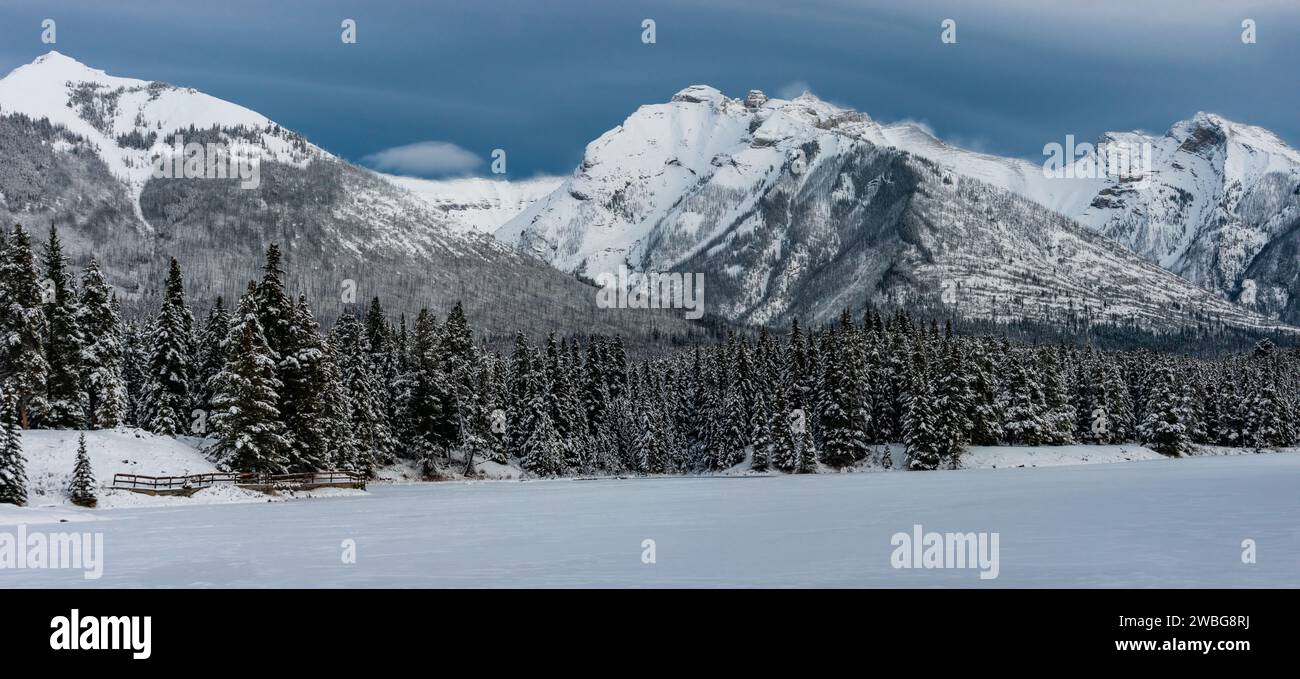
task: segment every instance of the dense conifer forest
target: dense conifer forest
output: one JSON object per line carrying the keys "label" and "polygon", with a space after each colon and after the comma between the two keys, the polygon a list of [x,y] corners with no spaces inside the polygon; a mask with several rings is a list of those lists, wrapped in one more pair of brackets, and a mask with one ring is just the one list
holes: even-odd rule
{"label": "dense conifer forest", "polygon": [[3,377],[3,426],[0,430],[0,503],[25,501],[21,429],[92,429],[131,425],[162,435],[207,437],[209,456],[231,471],[270,473],[341,469],[369,474],[400,460],[417,464],[425,476],[473,475],[481,462],[514,463],[536,476],[721,472],[735,468],[794,473],[893,464],[886,444],[902,444],[907,469],[955,468],[969,445],[1143,444],[1167,456],[1183,455],[1200,443],[1260,450],[1300,444],[1300,351],[1261,338],[1251,350],[1209,358],[1139,350],[1111,351],[1061,342],[1034,343],[981,334],[976,324],[957,332],[903,310],[846,312],[830,327],[714,333],[716,342],[683,344],[665,336],[662,351],[631,356],[621,337],[518,333],[507,347],[475,336],[461,306],[392,317],[378,298],[339,316],[329,329],[320,328],[310,299],[287,290],[280,249],[270,245],[261,274],[238,300],[213,299],[202,318],[194,316],[179,264],[173,258],[159,306],[150,317],[124,319],[120,302],[92,258],[79,273],[72,270],[55,228],[38,255],[22,226],[0,233],[0,373]]}

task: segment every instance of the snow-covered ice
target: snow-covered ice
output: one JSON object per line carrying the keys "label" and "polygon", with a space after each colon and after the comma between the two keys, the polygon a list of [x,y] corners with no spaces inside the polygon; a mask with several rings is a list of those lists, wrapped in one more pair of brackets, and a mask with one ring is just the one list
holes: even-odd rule
{"label": "snow-covered ice", "polygon": [[[372,485],[366,494],[291,502],[88,510],[83,513],[103,520],[76,529],[104,531],[104,578],[89,582],[73,571],[0,571],[0,587],[164,586],[343,587],[578,587],[738,586],[1005,587],[1227,587],[1300,586],[1300,494],[1295,493],[1300,455],[1284,453],[1084,465],[866,474]],[[890,566],[891,536],[916,524],[937,532],[997,532],[1000,536],[1000,577],[982,581],[975,570],[895,570]],[[1242,563],[1242,541],[1257,542],[1258,563]],[[343,541],[356,541],[356,564],[343,564]],[[655,540],[656,563],[642,563],[643,540]]]}

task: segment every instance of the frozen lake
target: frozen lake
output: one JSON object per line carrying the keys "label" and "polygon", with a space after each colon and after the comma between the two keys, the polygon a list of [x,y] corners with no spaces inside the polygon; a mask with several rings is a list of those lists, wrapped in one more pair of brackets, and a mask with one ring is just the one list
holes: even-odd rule
{"label": "frozen lake", "polygon": [[[102,521],[28,526],[31,531],[103,531],[104,577],[86,582],[79,571],[0,570],[0,587],[50,586],[59,587],[451,587],[964,586],[1300,587],[1300,454],[1267,454],[1043,468],[740,478],[699,478],[373,485],[368,495],[268,503],[96,510]],[[998,532],[1000,577],[986,581],[970,569],[902,570],[891,567],[892,534],[911,531],[915,523],[937,532]],[[1247,538],[1257,543],[1257,564],[1243,564],[1241,544]],[[343,564],[343,541],[356,542],[356,563]],[[643,564],[643,540],[655,541],[655,563]]]}

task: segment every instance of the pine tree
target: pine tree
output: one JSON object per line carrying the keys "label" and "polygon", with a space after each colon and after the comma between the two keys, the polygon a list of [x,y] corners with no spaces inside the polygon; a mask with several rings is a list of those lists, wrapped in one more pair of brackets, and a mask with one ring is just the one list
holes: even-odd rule
{"label": "pine tree", "polygon": [[1002,441],[1004,435],[1001,419],[997,409],[999,390],[996,365],[986,348],[985,342],[981,340],[972,341],[970,359],[966,364],[970,369],[971,379],[970,386],[972,394],[970,441],[975,445],[995,446]]}
{"label": "pine tree", "polygon": [[802,428],[804,415],[789,408],[785,395],[785,388],[776,391],[777,400],[773,408],[771,432],[772,438],[772,462],[775,467],[787,472],[793,472],[798,468],[800,460],[798,439],[796,429]]}
{"label": "pine tree", "polygon": [[437,363],[438,332],[432,316],[427,309],[422,309],[417,316],[410,340],[410,354],[407,371],[402,380],[403,390],[399,399],[405,410],[403,419],[408,428],[404,436],[420,451],[433,451],[440,442],[444,391],[441,385],[442,376]]}
{"label": "pine tree", "polygon": [[124,374],[124,350],[121,321],[112,291],[104,279],[97,261],[92,258],[83,272],[77,321],[84,338],[80,359],[85,392],[85,416],[86,426],[93,429],[113,428],[125,422],[127,410],[127,386]]}
{"label": "pine tree", "polygon": [[806,424],[801,427],[797,427],[795,434],[795,439],[798,451],[798,462],[794,472],[802,474],[817,473],[818,456],[811,427]]}
{"label": "pine tree", "polygon": [[85,433],[79,435],[76,461],[73,474],[68,489],[68,495],[71,502],[77,505],[87,507],[96,507],[97,501],[95,490],[95,483],[86,446]]}
{"label": "pine tree", "polygon": [[965,365],[956,341],[944,340],[941,346],[942,361],[939,368],[938,382],[935,388],[934,399],[935,430],[941,467],[957,469],[962,454],[968,442],[972,425],[969,413],[975,397],[970,387]]}
{"label": "pine tree", "polygon": [[1172,371],[1166,364],[1155,367],[1149,387],[1150,393],[1147,398],[1147,415],[1141,426],[1142,442],[1161,454],[1174,457],[1184,454],[1192,448],[1186,425],[1186,417]]}
{"label": "pine tree", "polygon": [[[467,425],[479,417],[477,395],[475,388],[475,367],[478,361],[471,331],[459,300],[454,306],[443,325],[437,349],[443,395],[439,433],[441,440],[448,445],[463,446],[467,443],[466,436],[472,433]],[[561,432],[567,436],[568,430]]]}
{"label": "pine tree", "polygon": [[665,472],[667,455],[659,426],[649,406],[645,406],[641,416],[641,434],[637,451],[637,466],[636,470],[642,473],[659,474]]}
{"label": "pine tree", "polygon": [[126,391],[126,404],[125,423],[142,428],[144,419],[143,395],[145,390],[145,366],[147,362],[147,329],[149,325],[147,319],[139,322],[126,323],[124,326],[123,339],[122,375]]}
{"label": "pine tree", "polygon": [[233,320],[228,338],[231,354],[224,369],[214,380],[213,414],[210,421],[219,441],[209,450],[227,469],[247,473],[271,474],[282,473],[286,470],[289,446],[280,412],[275,405],[279,402],[278,389],[283,385],[275,378],[277,357],[267,344],[259,321],[256,284],[250,283],[247,293],[241,300],[237,316]]}
{"label": "pine tree", "polygon": [[84,339],[77,323],[77,297],[57,229],[51,225],[44,258],[46,277],[43,281],[42,309],[45,317],[43,342],[47,367],[46,380],[46,397],[41,410],[37,413],[40,426],[47,428],[67,429],[79,427],[83,425],[87,396],[82,386],[81,369],[81,352]]}
{"label": "pine tree", "polygon": [[226,343],[231,320],[223,298],[218,296],[199,332],[197,342],[196,360],[194,370],[193,408],[210,414],[212,407],[212,379],[224,369],[229,357],[229,348]]}
{"label": "pine tree", "polygon": [[1103,386],[1104,398],[1109,436],[1107,442],[1113,444],[1125,443],[1135,438],[1134,407],[1129,388],[1124,382],[1119,368],[1112,359],[1104,359],[1106,363]]}
{"label": "pine tree", "polygon": [[940,452],[941,442],[937,430],[934,397],[923,352],[919,348],[914,355],[913,374],[910,387],[907,392],[904,413],[903,430],[907,464],[908,468],[914,470],[931,470],[938,469],[943,461]]}
{"label": "pine tree", "polygon": [[256,301],[259,319],[268,347],[279,358],[293,353],[293,349],[290,345],[294,332],[293,325],[296,313],[293,301],[285,291],[281,252],[277,244],[271,243],[266,252],[262,278],[256,289]]}
{"label": "pine tree", "polygon": [[1053,445],[1064,445],[1072,442],[1076,416],[1063,376],[1060,357],[1057,351],[1049,346],[1038,351],[1038,370],[1042,377],[1042,391],[1044,399],[1046,430],[1046,443]]}
{"label": "pine tree", "polygon": [[549,414],[544,409],[537,413],[534,426],[522,450],[523,465],[530,472],[539,476],[555,476],[563,473],[563,453],[559,438]]}
{"label": "pine tree", "polygon": [[772,463],[772,439],[770,431],[771,416],[765,401],[760,397],[759,402],[755,404],[749,424],[749,432],[752,450],[751,457],[751,468],[756,471],[766,471]]}
{"label": "pine tree", "polygon": [[293,310],[287,336],[283,340],[283,349],[286,353],[279,358],[278,371],[282,385],[279,391],[279,409],[289,443],[287,467],[291,472],[306,472],[327,469],[329,465],[329,450],[334,446],[330,439],[334,434],[327,419],[325,397],[329,386],[326,365],[327,357],[317,324],[305,297],[300,296]]}
{"label": "pine tree", "polygon": [[325,357],[320,366],[325,386],[322,396],[320,421],[324,423],[327,432],[325,439],[329,446],[324,457],[329,461],[329,466],[334,469],[363,472],[368,468],[358,446],[353,427],[353,409],[348,390],[338,366],[338,353],[330,341],[323,343]]}
{"label": "pine tree", "polygon": [[21,443],[21,430],[18,424],[18,397],[4,388],[0,388],[0,446],[0,504],[7,503],[23,507],[27,501],[27,479],[25,469],[25,459]]}
{"label": "pine tree", "polygon": [[818,409],[819,429],[822,433],[821,458],[827,464],[836,468],[846,467],[865,457],[868,445],[862,406],[864,400],[852,363],[849,330],[842,328],[827,336],[823,377],[820,391],[821,405]]}
{"label": "pine tree", "polygon": [[387,400],[386,391],[373,367],[366,332],[357,317],[351,314],[342,314],[336,323],[329,341],[333,349],[341,383],[346,393],[346,400],[350,407],[350,426],[355,435],[356,453],[353,470],[371,477],[378,465],[387,463],[395,447],[394,435],[388,426],[388,419],[380,410]]}
{"label": "pine tree", "polygon": [[1022,355],[1010,356],[1006,366],[1009,373],[1008,379],[999,398],[999,405],[1004,417],[1003,428],[1007,442],[1014,444],[1040,445],[1051,439],[1046,414],[1047,408],[1042,388],[1035,375],[1030,373],[1025,364],[1027,359]]}
{"label": "pine tree", "polygon": [[171,258],[164,299],[151,330],[151,341],[142,397],[144,426],[156,434],[172,436],[185,432],[190,398],[189,393],[191,369],[190,360],[193,322],[191,313],[185,301],[183,279],[178,262]]}
{"label": "pine tree", "polygon": [[1246,398],[1243,403],[1245,415],[1244,420],[1244,443],[1257,449],[1271,448],[1286,445],[1289,441],[1285,433],[1283,404],[1271,377],[1265,370],[1256,368],[1247,372]]}
{"label": "pine tree", "polygon": [[48,368],[42,344],[45,333],[45,317],[42,311],[42,290],[36,270],[29,237],[21,225],[16,225],[10,237],[4,240],[0,266],[0,336],[4,339],[0,361],[0,375],[5,375],[4,388],[12,393],[18,426],[30,428],[33,412],[43,411]]}

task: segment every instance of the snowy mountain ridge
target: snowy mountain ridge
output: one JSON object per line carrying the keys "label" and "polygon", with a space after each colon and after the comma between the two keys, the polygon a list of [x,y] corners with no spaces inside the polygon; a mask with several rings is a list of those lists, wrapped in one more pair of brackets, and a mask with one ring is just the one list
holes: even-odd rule
{"label": "snowy mountain ridge", "polygon": [[[998,321],[1083,314],[1091,318],[1169,320],[1170,309],[1198,309],[1214,317],[1252,325],[1270,323],[1193,285],[1080,226],[1067,213],[1086,210],[1108,180],[1062,181],[1045,177],[1041,165],[972,153],[944,144],[915,124],[881,125],[865,114],[836,107],[807,93],[791,100],[772,99],[755,90],[742,100],[727,97],[713,87],[696,85],[680,91],[667,103],[642,106],[620,125],[588,144],[581,166],[558,188],[497,230],[500,239],[561,269],[590,279],[623,265],[638,271],[684,270],[706,272],[725,317],[752,322],[774,322],[798,310],[829,319],[841,308],[869,302],[962,304],[960,312]],[[940,288],[954,290],[954,300],[941,297]]]}
{"label": "snowy mountain ridge", "polygon": [[380,175],[389,181],[410,191],[434,209],[447,215],[452,224],[489,234],[534,203],[555,190],[562,182],[562,178],[543,176],[522,180],[512,180],[471,177],[436,180],[404,176]]}
{"label": "snowy mountain ridge", "polygon": [[[523,326],[537,332],[563,318],[596,331],[634,335],[630,328],[655,321],[645,316],[625,317],[596,308],[591,287],[513,250],[475,228],[460,223],[456,210],[431,202],[396,181],[338,158],[261,114],[190,88],[108,74],[52,51],[0,78],[0,221],[27,226],[39,242],[50,225],[56,225],[76,266],[94,254],[130,312],[152,312],[171,255],[179,260],[198,304],[209,304],[218,294],[235,299],[249,280],[259,278],[263,253],[269,243],[280,243],[294,290],[318,301],[327,319],[351,304],[379,296],[390,309],[414,315],[421,307],[444,310],[463,300],[472,320],[487,331],[511,332]],[[154,176],[153,158],[182,141],[254,154],[260,181],[250,188],[236,179]],[[659,319],[676,329],[681,319]]]}

